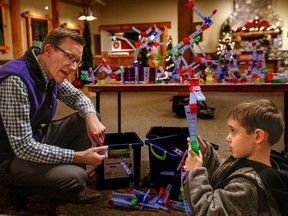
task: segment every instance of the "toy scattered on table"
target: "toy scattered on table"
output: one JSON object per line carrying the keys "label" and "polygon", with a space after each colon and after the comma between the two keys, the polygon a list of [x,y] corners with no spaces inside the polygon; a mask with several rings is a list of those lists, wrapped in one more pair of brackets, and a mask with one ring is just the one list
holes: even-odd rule
{"label": "toy scattered on table", "polygon": [[95,84],[96,77],[95,76],[91,67],[90,69],[89,67],[88,71],[81,71],[80,79],[83,81],[86,81],[91,82]]}
{"label": "toy scattered on table", "polygon": [[193,72],[194,69],[198,68],[201,65],[195,61],[188,64],[185,59],[184,57],[184,53],[186,50],[190,50],[194,56],[195,57],[197,57],[197,53],[194,49],[193,45],[197,46],[201,53],[202,57],[206,57],[206,55],[201,47],[199,43],[199,35],[209,28],[213,23],[212,19],[211,21],[212,16],[216,14],[217,10],[215,9],[209,17],[205,17],[195,6],[193,0],[189,0],[188,4],[187,2],[187,7],[192,9],[203,21],[202,25],[191,34],[187,37],[183,39],[183,40],[170,50],[166,51],[168,52],[167,54],[171,55],[173,61],[175,66],[174,70],[172,74],[173,76],[177,76],[176,81],[184,79],[185,82],[186,78],[183,77],[187,77],[189,81],[190,77],[194,77]]}
{"label": "toy scattered on table", "polygon": [[118,74],[122,73],[123,75],[124,71],[124,67],[121,66],[118,70],[114,71],[111,69],[110,65],[110,61],[109,61],[104,58],[102,58],[102,63],[99,65],[93,70],[90,67],[88,71],[81,71],[81,80],[83,80],[91,82],[95,84],[98,82],[102,84],[106,83],[108,81],[113,78],[115,78]]}
{"label": "toy scattered on table", "polygon": [[[121,73],[120,79],[122,83],[163,83],[163,81],[172,83],[187,82],[194,78],[199,78],[205,82],[218,82],[239,83],[247,82],[252,83],[269,82],[274,83],[283,82],[287,82],[288,78],[287,73],[280,74],[274,74],[268,73],[266,66],[264,51],[257,49],[257,43],[252,41],[252,50],[247,61],[238,62],[234,50],[234,42],[228,41],[224,38],[225,46],[218,47],[219,59],[214,60],[206,55],[199,42],[199,35],[208,29],[213,24],[212,17],[217,13],[217,9],[213,10],[210,16],[204,16],[196,7],[193,0],[188,0],[187,7],[193,10],[203,21],[200,27],[186,37],[180,43],[166,51],[166,57],[173,61],[173,72],[164,71],[163,67],[158,67],[160,62],[164,59],[157,57],[152,61],[156,67],[155,71],[147,69],[140,70],[143,66],[137,58],[141,49],[147,49],[148,53],[154,52],[157,47],[165,44],[165,42],[157,42],[163,30],[157,29],[156,25],[147,29],[146,31],[142,31],[133,26],[132,29],[139,34],[137,43],[135,42],[136,47],[133,62],[131,62],[131,67],[122,67],[118,70],[113,72],[105,59],[95,70],[90,69],[83,74],[83,80],[102,83],[114,78]],[[183,55],[186,51],[192,52],[194,58],[191,62],[187,62]],[[239,72],[238,64],[246,65],[247,69],[242,73]],[[199,54],[195,51],[194,47],[198,49]],[[95,76],[96,70],[99,76]],[[100,76],[102,72],[106,75]]]}
{"label": "toy scattered on table", "polygon": [[160,66],[159,69],[160,72],[157,72],[156,84],[157,83],[162,83],[163,80],[170,80],[171,76],[172,78],[172,73],[164,70],[162,66]]}
{"label": "toy scattered on table", "polygon": [[265,51],[257,49],[256,45],[256,41],[252,42],[252,55],[249,56],[248,58],[249,58],[247,62],[248,67],[246,75],[248,76],[252,75],[253,80],[252,81],[256,83],[264,82],[265,76],[264,74],[267,74],[266,64],[264,52]]}
{"label": "toy scattered on table", "polygon": [[136,49],[134,57],[134,63],[137,62],[137,58],[140,50],[144,48],[147,48],[147,50],[150,54],[151,53],[160,45],[164,45],[166,43],[164,42],[157,42],[157,41],[159,37],[162,33],[163,32],[159,29],[157,33],[157,27],[155,24],[154,27],[151,27],[145,31],[141,31],[134,27],[132,27],[133,30],[139,34],[138,40],[135,44],[137,48]]}
{"label": "toy scattered on table", "polygon": [[[138,56],[141,49],[147,49],[148,53],[150,53],[154,52],[157,47],[166,43],[164,42],[157,42],[158,39],[162,32],[161,30],[157,31],[157,27],[155,24],[154,27],[151,27],[145,31],[141,31],[134,27],[132,27],[133,30],[139,34],[137,43],[136,41],[135,43],[136,47],[136,51],[135,51],[133,64],[134,70],[134,80],[128,80],[132,83],[139,83],[139,81],[142,81],[142,83],[146,83],[153,82],[155,84],[157,68],[153,76],[153,72],[148,68],[141,73],[145,73],[140,77],[143,77],[143,81],[139,79],[140,73],[139,69],[141,66],[141,62],[138,61]],[[153,62],[155,64],[156,68],[158,67],[158,64],[163,60],[159,58],[155,58]],[[151,76],[151,72],[153,77],[153,80],[151,80]]]}

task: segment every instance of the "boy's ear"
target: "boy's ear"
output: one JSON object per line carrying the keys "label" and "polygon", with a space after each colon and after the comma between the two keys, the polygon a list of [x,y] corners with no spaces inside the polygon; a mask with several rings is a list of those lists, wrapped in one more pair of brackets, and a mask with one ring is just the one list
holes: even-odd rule
{"label": "boy's ear", "polygon": [[256,129],[255,132],[255,142],[258,143],[263,143],[261,142],[265,141],[267,135],[265,131],[261,129]]}

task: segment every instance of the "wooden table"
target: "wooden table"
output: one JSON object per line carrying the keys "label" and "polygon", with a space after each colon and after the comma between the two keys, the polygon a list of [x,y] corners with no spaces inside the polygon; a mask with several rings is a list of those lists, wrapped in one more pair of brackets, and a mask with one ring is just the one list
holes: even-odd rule
{"label": "wooden table", "polygon": [[[100,114],[100,92],[118,92],[118,132],[121,132],[121,92],[185,92],[189,93],[189,89],[190,85],[188,84],[168,83],[170,84],[130,84],[113,83],[109,84],[90,84],[86,85],[89,91],[96,93],[96,109]],[[245,83],[238,84],[216,83],[200,84],[202,92],[265,92],[284,92],[284,112],[285,124],[288,128],[288,115],[286,111],[288,107],[288,83],[275,84],[263,83],[259,84]],[[285,147],[285,152],[288,152],[288,147],[287,142],[288,138],[287,129],[285,129],[284,137]]]}

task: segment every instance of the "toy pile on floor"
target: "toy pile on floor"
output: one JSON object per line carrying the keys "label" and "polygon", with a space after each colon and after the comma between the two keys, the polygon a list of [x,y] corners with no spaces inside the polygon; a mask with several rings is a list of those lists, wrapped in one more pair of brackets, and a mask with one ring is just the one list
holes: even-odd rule
{"label": "toy pile on floor", "polygon": [[[130,188],[127,193],[112,192],[112,197],[109,204],[116,207],[120,207],[137,209],[142,211],[145,208],[150,208],[162,210],[167,211],[171,208],[177,210],[182,211],[186,213],[186,215],[191,215],[190,212],[187,201],[185,197],[183,187],[180,187],[179,190],[181,192],[178,198],[179,201],[170,199],[171,192],[172,186],[171,184],[167,184],[166,188],[160,187],[158,193],[154,193],[149,189],[146,191],[141,191],[134,188],[133,173],[124,162],[120,163],[130,179]],[[181,169],[181,185],[182,183],[182,179],[186,172],[184,168],[184,160],[187,156],[187,151],[183,152],[179,150],[178,152],[181,153],[182,159],[179,165],[179,169]],[[165,175],[164,173],[161,174]]]}

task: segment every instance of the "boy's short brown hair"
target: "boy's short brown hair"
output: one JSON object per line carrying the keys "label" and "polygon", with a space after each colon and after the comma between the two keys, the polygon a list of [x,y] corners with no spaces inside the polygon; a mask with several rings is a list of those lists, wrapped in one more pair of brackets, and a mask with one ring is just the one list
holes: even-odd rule
{"label": "boy's short brown hair", "polygon": [[261,129],[268,133],[268,142],[272,145],[278,142],[282,135],[284,131],[285,125],[282,113],[279,109],[274,103],[269,100],[265,99],[261,99],[257,100],[252,100],[246,101],[238,105],[230,111],[228,115],[228,119],[231,118],[238,121],[241,126],[245,128],[249,135],[257,129]]}

